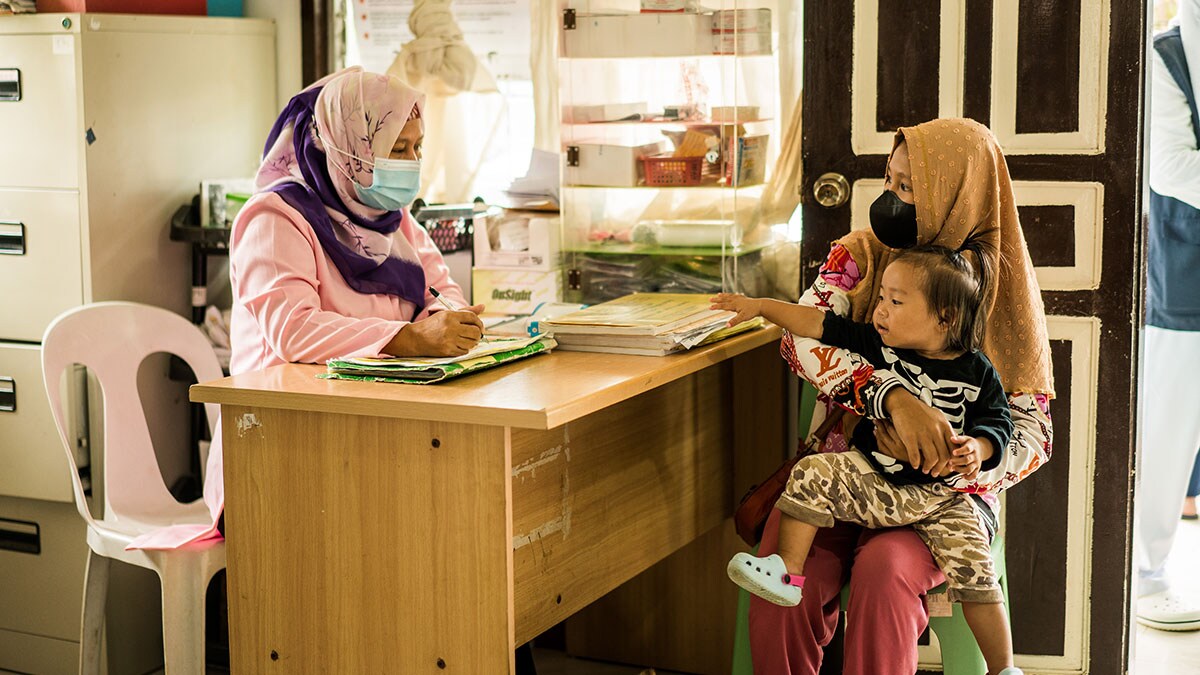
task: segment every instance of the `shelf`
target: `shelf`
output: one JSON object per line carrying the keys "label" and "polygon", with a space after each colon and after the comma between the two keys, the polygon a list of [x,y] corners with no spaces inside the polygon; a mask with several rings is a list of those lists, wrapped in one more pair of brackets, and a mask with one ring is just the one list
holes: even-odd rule
{"label": "shelf", "polygon": [[584,122],[580,123],[562,122],[562,126],[579,127],[606,127],[613,126],[634,127],[638,126],[645,127],[675,126],[694,127],[708,127],[731,126],[771,122],[774,118],[761,118],[761,119],[730,121],[691,121],[669,120],[622,120],[603,122]]}
{"label": "shelf", "polygon": [[765,249],[770,243],[746,244],[736,248],[730,247],[672,247],[650,246],[638,244],[606,243],[587,246],[575,246],[563,248],[563,252],[581,254],[678,256],[688,256],[739,257]]}
{"label": "shelf", "polygon": [[213,253],[222,253],[227,252],[231,228],[201,227],[195,222],[196,218],[192,207],[185,205],[178,208],[171,218],[169,237],[172,241],[187,242],[199,247],[206,252]]}
{"label": "shelf", "polygon": [[714,184],[703,184],[687,186],[652,186],[648,185],[630,186],[602,186],[565,184],[561,185],[565,189],[596,190],[635,190],[642,191],[653,190],[657,191],[670,190],[709,190],[732,191],[747,189],[759,188],[765,185],[765,181],[756,183],[733,186],[726,186]]}
{"label": "shelf", "polygon": [[574,56],[560,55],[558,59],[566,61],[611,61],[616,60],[620,61],[629,60],[685,60],[710,58],[715,59],[769,59],[775,56],[773,52],[758,54],[716,54],[707,52],[701,53],[674,55],[646,55],[628,54],[616,56]]}

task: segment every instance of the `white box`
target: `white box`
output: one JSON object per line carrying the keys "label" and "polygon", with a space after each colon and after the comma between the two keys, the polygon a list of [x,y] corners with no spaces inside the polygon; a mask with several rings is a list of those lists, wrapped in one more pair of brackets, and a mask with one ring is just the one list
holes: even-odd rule
{"label": "white box", "polygon": [[712,53],[712,15],[689,13],[646,13],[640,14],[597,16],[577,16],[575,29],[563,30],[563,56],[570,58],[605,58],[683,56],[700,56]]}
{"label": "white box", "polygon": [[713,12],[713,32],[726,31],[771,32],[771,10],[766,8],[758,8],[756,9],[718,10]]}
{"label": "white box", "polygon": [[714,32],[712,36],[713,44],[712,53],[720,55],[767,55],[772,53],[771,32]]}
{"label": "white box", "polygon": [[644,13],[671,12],[677,13],[688,12],[697,12],[699,8],[698,0],[640,0],[640,11]]}
{"label": "white box", "polygon": [[737,106],[712,106],[710,113],[711,120],[715,123],[741,123],[759,120],[760,110],[759,106],[745,105]]}
{"label": "white box", "polygon": [[473,271],[473,295],[472,304],[483,304],[488,313],[517,314],[531,314],[540,303],[560,301],[562,296],[562,268],[557,268],[547,271],[501,268],[486,269],[477,267]]}
{"label": "white box", "polygon": [[534,211],[494,210],[474,217],[474,266],[483,268],[510,267],[549,271],[558,265],[561,233],[561,220],[559,215]]}
{"label": "white box", "polygon": [[563,107],[563,122],[570,124],[581,124],[618,121],[632,118],[639,119],[649,111],[646,102],[628,102],[591,105],[567,105]]}
{"label": "white box", "polygon": [[[608,187],[634,187],[641,184],[643,173],[640,158],[666,152],[669,148],[666,140],[653,143],[635,146],[588,143],[570,144],[564,156],[564,184],[569,185],[599,186]],[[576,161],[576,166],[570,166],[573,157]]]}

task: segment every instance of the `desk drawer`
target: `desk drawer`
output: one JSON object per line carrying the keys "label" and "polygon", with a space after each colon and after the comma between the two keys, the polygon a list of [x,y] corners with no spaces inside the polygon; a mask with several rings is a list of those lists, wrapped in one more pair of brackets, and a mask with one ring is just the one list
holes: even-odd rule
{"label": "desk drawer", "polygon": [[0,495],[73,503],[73,492],[70,484],[68,462],[50,410],[41,370],[40,346],[0,343],[0,468]]}
{"label": "desk drawer", "polygon": [[71,191],[13,190],[0,188],[0,340],[40,341],[47,327],[55,317],[64,311],[84,302],[80,229],[79,193]]}
{"label": "desk drawer", "polygon": [[84,133],[78,121],[76,64],[79,36],[64,32],[60,34],[5,35],[0,42],[0,129],[5,133],[5,157],[21,159],[0,163],[0,185],[47,188],[79,188],[79,151]]}

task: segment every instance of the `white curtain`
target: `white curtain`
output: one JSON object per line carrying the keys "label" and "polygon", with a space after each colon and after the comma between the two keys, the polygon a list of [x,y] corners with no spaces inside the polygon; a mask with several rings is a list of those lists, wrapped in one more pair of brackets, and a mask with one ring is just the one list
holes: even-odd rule
{"label": "white curtain", "polygon": [[474,197],[475,181],[506,121],[507,107],[488,68],[475,55],[465,41],[451,9],[451,0],[417,0],[408,22],[416,38],[403,46],[388,72],[426,93],[425,117],[434,123],[427,123],[422,165],[422,196],[428,202],[466,202]]}

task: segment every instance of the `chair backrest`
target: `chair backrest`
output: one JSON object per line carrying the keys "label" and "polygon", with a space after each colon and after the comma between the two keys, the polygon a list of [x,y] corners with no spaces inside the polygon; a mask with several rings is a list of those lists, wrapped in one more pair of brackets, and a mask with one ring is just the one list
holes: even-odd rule
{"label": "chair backrest", "polygon": [[[86,367],[98,380],[102,394],[104,418],[104,521],[131,521],[144,524],[170,524],[189,510],[175,500],[166,488],[159,468],[137,386],[138,368],[147,355],[159,352],[173,354],[187,362],[200,382],[219,379],[223,374],[212,347],[200,329],[183,318],[165,309],[127,302],[105,302],[78,307],[58,316],[47,329],[42,344],[42,370],[50,405],[69,462],[77,508],[86,521],[94,523],[87,504],[67,429],[60,392],[63,371],[75,363]],[[210,431],[215,431],[218,405],[205,405]]]}

